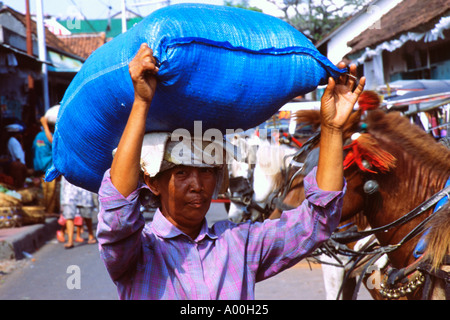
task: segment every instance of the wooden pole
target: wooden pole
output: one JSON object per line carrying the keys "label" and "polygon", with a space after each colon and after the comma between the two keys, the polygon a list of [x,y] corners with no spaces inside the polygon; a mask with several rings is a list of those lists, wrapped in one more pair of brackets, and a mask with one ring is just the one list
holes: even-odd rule
{"label": "wooden pole", "polygon": [[[31,21],[30,8],[30,4],[29,0],[25,0],[26,8],[26,40],[27,54],[31,56],[33,56],[33,44],[32,40]],[[34,89],[34,80],[33,78],[29,73],[28,78],[28,88],[30,89]]]}

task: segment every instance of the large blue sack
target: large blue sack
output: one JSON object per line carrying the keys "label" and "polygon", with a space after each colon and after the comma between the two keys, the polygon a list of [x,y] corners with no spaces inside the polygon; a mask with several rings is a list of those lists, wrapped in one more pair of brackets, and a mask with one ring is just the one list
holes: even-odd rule
{"label": "large blue sack", "polygon": [[112,150],[117,147],[133,103],[134,92],[127,65],[136,54],[142,42],[148,43],[160,65],[157,88],[146,123],[147,131],[172,131],[178,128],[193,129],[194,120],[202,120],[202,129],[217,128],[223,132],[227,129],[247,129],[262,123],[292,98],[313,91],[318,85],[326,84],[328,76],[337,77],[345,71],[337,68],[325,57],[319,53],[310,41],[301,33],[280,19],[260,13],[237,8],[198,4],[179,4],[157,10],[125,33],[118,36],[95,51],[86,61],[71,83],[64,96],[58,116],[53,145],[53,167],[47,173],[47,182],[62,174],[71,183],[94,192],[98,191],[104,172],[110,167],[112,160]]}

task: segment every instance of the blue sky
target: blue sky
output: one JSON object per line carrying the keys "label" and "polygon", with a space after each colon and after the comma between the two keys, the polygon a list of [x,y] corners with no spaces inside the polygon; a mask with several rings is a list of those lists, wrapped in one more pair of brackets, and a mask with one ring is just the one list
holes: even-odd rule
{"label": "blue sky", "polygon": [[[107,18],[109,13],[113,15],[121,10],[121,0],[43,0],[43,9],[44,13],[63,18],[69,16],[73,16],[73,12],[79,10],[87,19],[102,19]],[[126,0],[126,4],[129,9],[144,16],[161,7],[167,1],[153,0]],[[26,0],[0,0],[8,6],[22,13],[25,13],[25,6]],[[268,14],[272,14],[273,5],[269,4],[267,0],[251,0],[249,3],[262,9]],[[171,0],[170,3],[189,2],[203,2],[222,5],[224,0]],[[29,0],[32,14],[36,12],[36,0]],[[154,3],[143,6],[133,6],[139,3]]]}

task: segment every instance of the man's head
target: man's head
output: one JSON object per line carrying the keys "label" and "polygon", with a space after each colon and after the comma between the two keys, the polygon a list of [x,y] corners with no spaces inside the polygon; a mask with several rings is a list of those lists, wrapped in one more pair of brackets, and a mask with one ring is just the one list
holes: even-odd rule
{"label": "man's head", "polygon": [[208,211],[212,198],[216,197],[222,184],[224,168],[226,164],[226,150],[224,141],[207,141],[186,135],[163,133],[145,134],[141,155],[141,166],[144,180],[152,192],[152,202],[158,206],[163,214],[176,225],[185,224],[199,225]]}

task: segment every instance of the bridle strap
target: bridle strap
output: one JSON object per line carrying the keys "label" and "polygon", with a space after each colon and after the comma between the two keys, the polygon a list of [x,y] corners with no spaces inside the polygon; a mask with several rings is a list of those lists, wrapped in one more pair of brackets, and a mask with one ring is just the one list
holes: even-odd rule
{"label": "bridle strap", "polygon": [[[333,240],[344,244],[356,241],[373,234],[380,232],[384,232],[389,230],[395,227],[402,225],[419,216],[428,210],[443,198],[449,195],[450,191],[450,186],[448,186],[443,189],[435,194],[430,198],[423,202],[418,206],[407,214],[396,220],[384,226],[363,231],[358,231],[350,230],[337,233],[332,235]],[[419,232],[413,230],[403,239],[396,246],[397,246],[405,242],[414,236]],[[423,228],[423,222],[417,226]]]}

